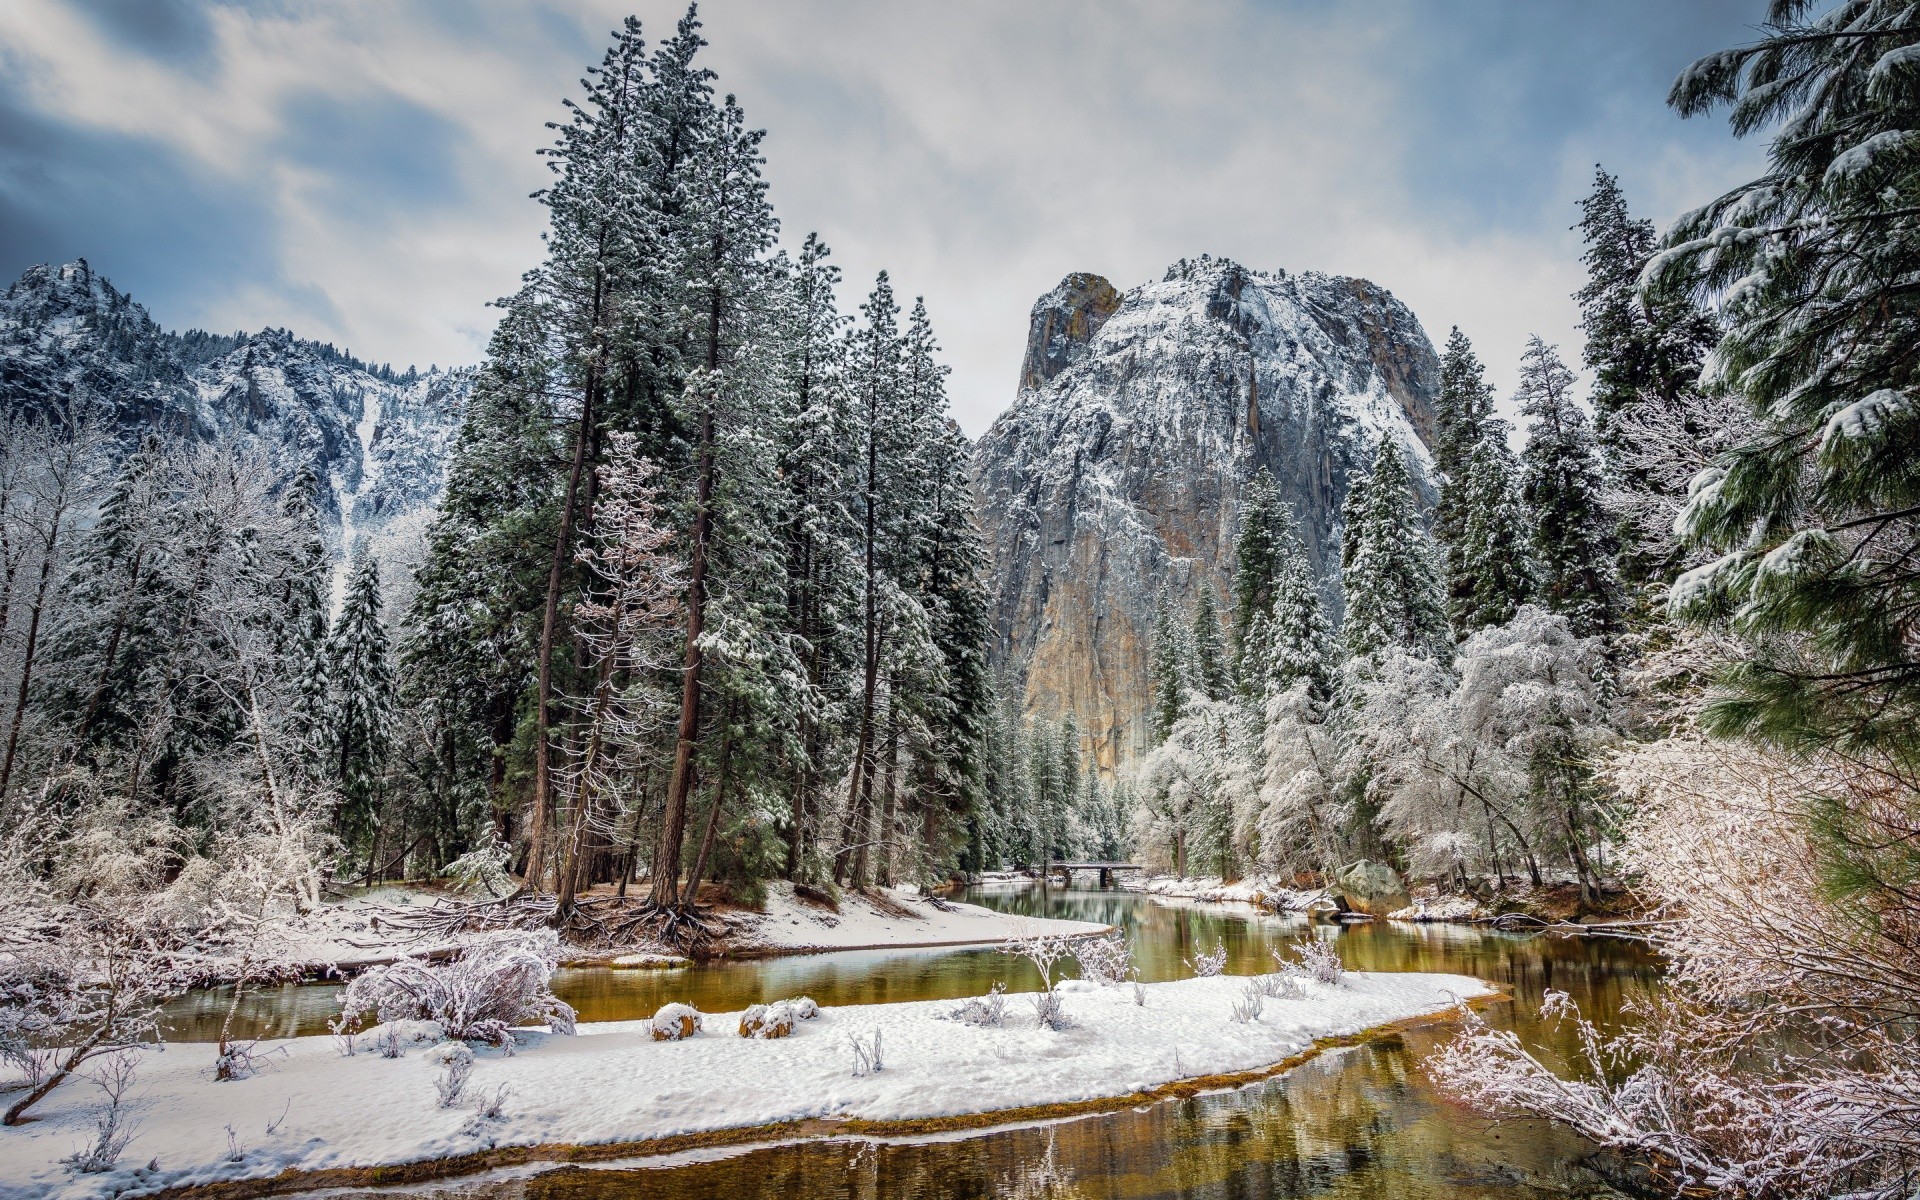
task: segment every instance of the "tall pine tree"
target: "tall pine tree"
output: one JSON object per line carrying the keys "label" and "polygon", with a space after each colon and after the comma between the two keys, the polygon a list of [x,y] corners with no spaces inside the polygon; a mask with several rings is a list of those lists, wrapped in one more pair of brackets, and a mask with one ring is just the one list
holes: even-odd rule
{"label": "tall pine tree", "polygon": [[1437,551],[1417,512],[1412,486],[1402,452],[1390,436],[1383,435],[1369,477],[1353,484],[1343,508],[1342,579],[1347,604],[1342,639],[1349,654],[1369,657],[1393,648],[1442,661],[1450,660],[1451,650]]}
{"label": "tall pine tree", "polygon": [[1588,419],[1573,396],[1574,378],[1552,347],[1536,336],[1529,340],[1514,401],[1521,413],[1531,419],[1523,455],[1523,493],[1533,524],[1532,546],[1540,570],[1540,597],[1549,608],[1566,616],[1579,636],[1610,635],[1617,631],[1622,604],[1621,588],[1613,565],[1610,523],[1603,507],[1601,468]]}

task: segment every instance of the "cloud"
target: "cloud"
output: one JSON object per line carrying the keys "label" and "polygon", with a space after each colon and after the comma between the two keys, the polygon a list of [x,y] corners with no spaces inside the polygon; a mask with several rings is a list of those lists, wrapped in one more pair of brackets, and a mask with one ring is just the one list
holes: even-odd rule
{"label": "cloud", "polygon": [[[708,63],[768,134],[768,171],[788,242],[818,229],[847,273],[849,309],[883,266],[905,297],[924,293],[954,369],[951,388],[963,426],[977,433],[1011,398],[1030,302],[1070,270],[1098,270],[1123,288],[1157,276],[1173,259],[1206,251],[1260,266],[1366,275],[1408,301],[1437,341],[1453,323],[1470,333],[1504,392],[1531,331],[1579,355],[1571,292],[1580,282],[1574,206],[1598,161],[1619,173],[1637,210],[1663,220],[1753,172],[1758,148],[1731,142],[1714,122],[1679,122],[1662,105],[1666,83],[1694,55],[1745,39],[1762,0],[1616,0],[1608,4],[1380,0],[1356,7],[1315,0],[1079,0],[872,4],[861,0],[728,0],[707,5]],[[171,324],[284,325],[394,363],[477,360],[493,319],[484,302],[508,292],[539,256],[538,147],[627,7],[609,0],[215,5],[124,0],[7,0],[0,20],[0,273],[82,253]],[[671,32],[678,0],[634,0],[653,38]]]}

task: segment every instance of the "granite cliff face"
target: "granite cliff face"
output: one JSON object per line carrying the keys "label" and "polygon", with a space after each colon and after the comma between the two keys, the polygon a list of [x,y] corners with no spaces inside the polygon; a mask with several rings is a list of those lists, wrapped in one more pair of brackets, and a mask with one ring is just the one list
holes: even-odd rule
{"label": "granite cliff face", "polygon": [[1154,603],[1162,585],[1182,608],[1210,587],[1226,611],[1240,491],[1256,467],[1266,467],[1290,502],[1333,612],[1338,615],[1339,512],[1351,478],[1365,472],[1382,434],[1399,441],[1426,500],[1432,497],[1430,452],[1439,362],[1413,313],[1382,289],[1361,279],[1251,271],[1229,261],[1204,258],[1177,263],[1162,280],[1119,294],[1100,277],[1075,273],[1035,305],[1018,398],[975,446],[974,473],[981,520],[993,554],[998,663],[1035,714],[1074,712],[1099,762],[1110,767],[1144,746]]}
{"label": "granite cliff face", "polygon": [[267,450],[289,475],[305,467],[319,480],[316,498],[332,550],[341,557],[362,538],[373,547],[390,579],[401,573],[444,489],[445,466],[471,380],[471,370],[397,373],[278,329],[246,334],[172,333],[157,326],[144,308],[81,261],[30,268],[0,296],[0,411],[46,411],[79,397],[103,407],[125,448],[148,432],[193,441],[233,440]]}

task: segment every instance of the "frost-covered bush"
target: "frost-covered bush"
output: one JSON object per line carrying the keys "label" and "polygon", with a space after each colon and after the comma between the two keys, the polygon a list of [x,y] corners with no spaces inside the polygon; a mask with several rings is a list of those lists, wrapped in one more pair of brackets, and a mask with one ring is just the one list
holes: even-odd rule
{"label": "frost-covered bush", "polygon": [[882,1030],[874,1029],[868,1039],[849,1032],[848,1039],[853,1056],[852,1076],[861,1077],[883,1070],[882,1049]]}
{"label": "frost-covered bush", "polygon": [[1274,999],[1285,999],[1298,997],[1300,993],[1298,982],[1294,976],[1286,972],[1283,964],[1282,969],[1270,974],[1253,977],[1251,986],[1257,987],[1264,997]]}
{"label": "frost-covered bush", "polygon": [[1331,944],[1315,940],[1303,943],[1296,947],[1294,958],[1286,958],[1277,951],[1272,953],[1280,971],[1289,976],[1308,979],[1324,985],[1335,985],[1343,980],[1345,969],[1337,951]]}
{"label": "frost-covered bush", "polygon": [[1116,933],[1103,937],[1084,940],[1076,944],[1074,954],[1080,965],[1082,978],[1101,984],[1112,985],[1131,979],[1135,972],[1130,946],[1123,935]]}
{"label": "frost-covered bush", "polygon": [[1038,1023],[1043,1027],[1058,1031],[1067,1027],[1060,994],[1054,990],[1052,972],[1055,963],[1073,953],[1072,939],[1056,934],[1034,934],[1009,939],[1001,948],[1002,952],[1026,958],[1041,975],[1042,988],[1032,999]]}
{"label": "frost-covered bush", "polygon": [[1244,989],[1242,999],[1234,1003],[1232,1011],[1233,1019],[1238,1023],[1251,1023],[1258,1020],[1262,1012],[1266,995],[1264,990],[1258,980],[1250,980]]}
{"label": "frost-covered bush", "polygon": [[104,1173],[112,1169],[136,1131],[135,1123],[130,1116],[127,1095],[135,1079],[137,1050],[123,1049],[112,1054],[92,1077],[106,1098],[96,1111],[94,1140],[91,1145],[78,1149],[63,1162],[78,1173]]}
{"label": "frost-covered bush", "polygon": [[558,963],[558,938],[551,930],[472,945],[457,958],[441,964],[410,957],[356,977],[342,998],[342,1013],[357,1019],[371,1012],[385,1025],[400,1020],[436,1021],[447,1037],[511,1046],[513,1026],[540,1022],[556,1033],[572,1034],[575,1023],[575,1011],[551,993],[550,981]]}
{"label": "frost-covered bush", "polygon": [[1213,950],[1192,959],[1187,959],[1187,964],[1196,977],[1214,977],[1223,973],[1227,959],[1227,951],[1222,941]]}
{"label": "frost-covered bush", "polygon": [[690,1037],[702,1027],[703,1016],[693,1006],[681,1003],[670,1003],[661,1007],[651,1019],[650,1026],[651,1038],[656,1041],[682,1040]]}
{"label": "frost-covered bush", "polygon": [[487,1125],[505,1120],[505,1103],[512,1093],[509,1085],[501,1084],[492,1092],[481,1091],[476,1097],[474,1105],[474,1116],[463,1125],[461,1132],[470,1136],[479,1136],[487,1131]]}
{"label": "frost-covered bush", "polygon": [[999,1027],[1004,1023],[1005,1001],[1005,983],[995,982],[986,996],[968,998],[944,1016],[948,1019],[978,1027]]}
{"label": "frost-covered bush", "polygon": [[475,1055],[465,1042],[452,1041],[435,1048],[429,1055],[440,1064],[441,1070],[434,1083],[438,1106],[442,1108],[451,1108],[461,1099],[473,1069]]}
{"label": "frost-covered bush", "polygon": [[792,1011],[796,1020],[812,1020],[819,1016],[820,1009],[818,1004],[810,997],[802,996],[784,1002]]}

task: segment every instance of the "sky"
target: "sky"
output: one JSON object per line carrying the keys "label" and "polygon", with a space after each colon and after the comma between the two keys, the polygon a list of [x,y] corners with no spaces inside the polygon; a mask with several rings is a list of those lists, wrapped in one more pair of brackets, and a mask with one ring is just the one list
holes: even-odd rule
{"label": "sky", "polygon": [[[1753,39],[1765,0],[708,0],[706,62],[766,136],[767,176],[788,244],[818,230],[848,278],[842,304],[851,311],[883,267],[904,296],[924,295],[953,371],[949,389],[962,427],[976,435],[1012,400],[1032,302],[1071,271],[1095,271],[1125,290],[1203,251],[1261,269],[1316,270],[1371,279],[1408,303],[1437,345],[1456,324],[1471,337],[1503,397],[1534,332],[1579,360],[1577,204],[1599,163],[1620,177],[1633,211],[1663,224],[1757,172],[1762,147],[1734,140],[1716,118],[1679,119],[1663,105],[1669,83],[1697,55]],[[684,6],[643,0],[7,0],[0,4],[0,276],[83,256],[167,326],[234,331],[276,326],[397,366],[478,362],[503,297],[541,256],[540,148],[622,15],[636,11],[653,39],[668,33]]]}

